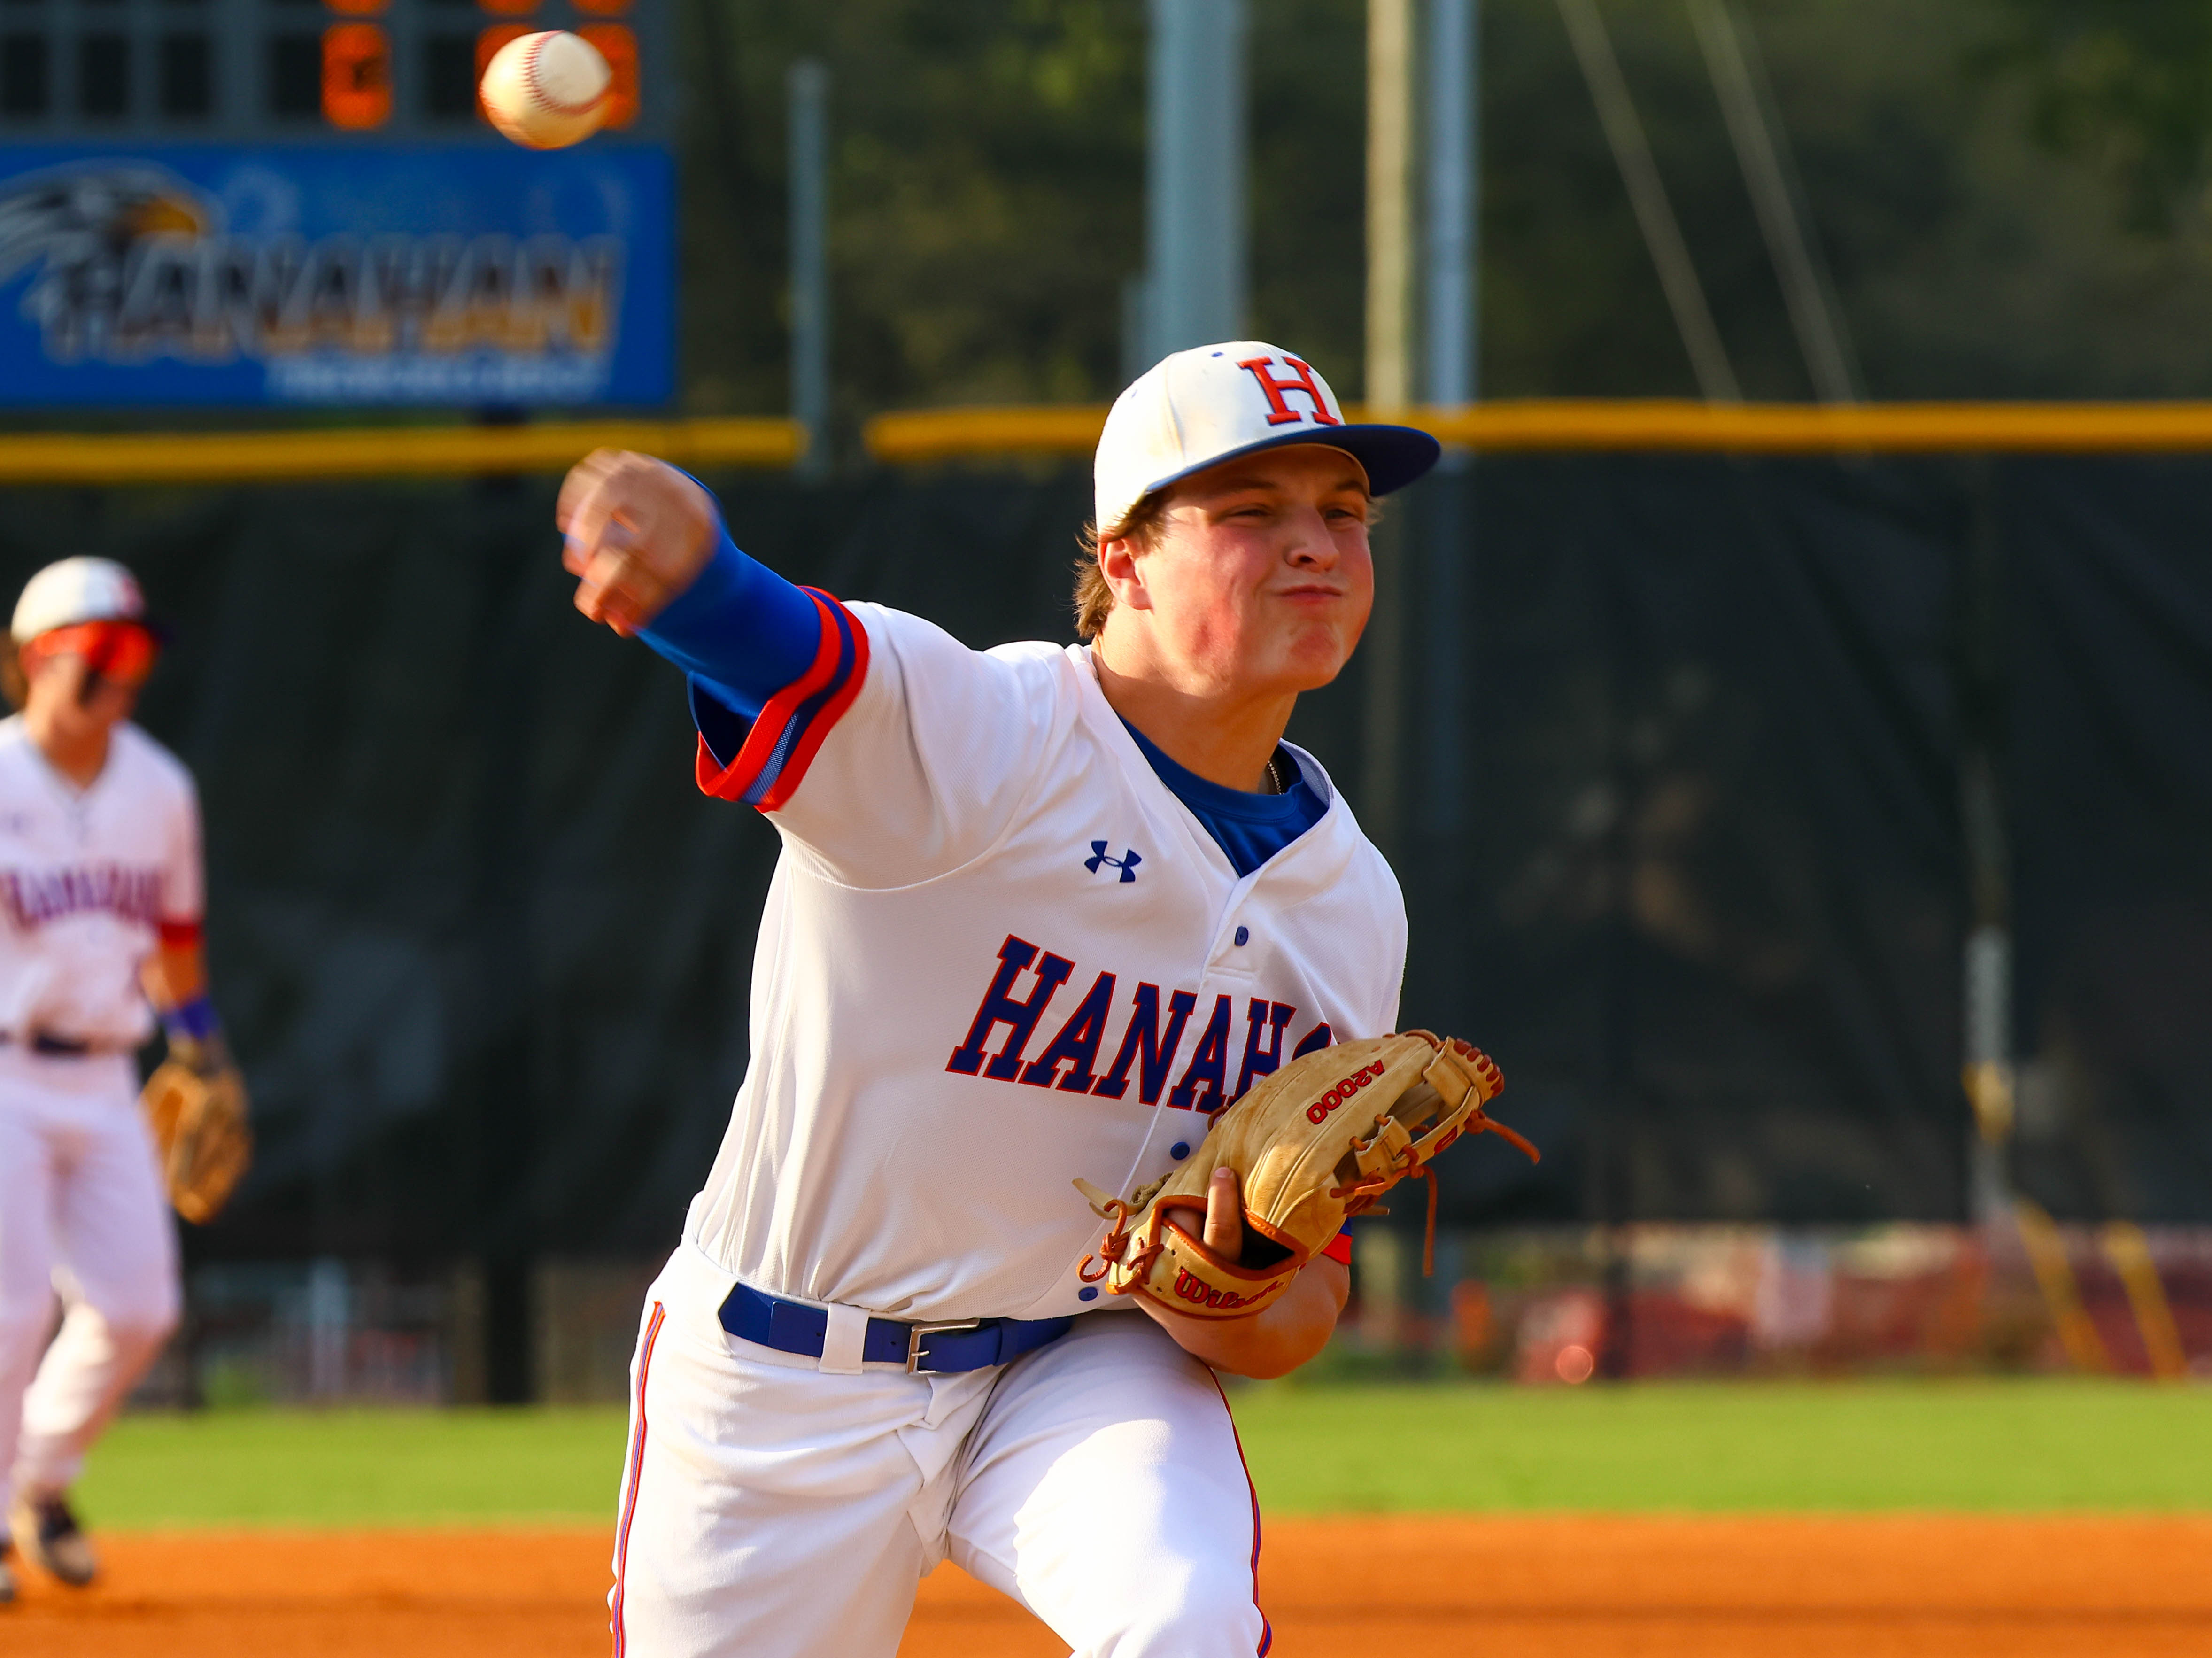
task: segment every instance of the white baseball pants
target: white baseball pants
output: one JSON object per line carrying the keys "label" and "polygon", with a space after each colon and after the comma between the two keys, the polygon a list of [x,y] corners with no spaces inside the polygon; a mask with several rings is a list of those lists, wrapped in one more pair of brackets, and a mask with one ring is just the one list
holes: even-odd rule
{"label": "white baseball pants", "polygon": [[1084,1658],[1254,1658],[1272,1639],[1255,1596],[1259,1515],[1226,1403],[1213,1376],[1139,1312],[1089,1316],[1062,1340],[1000,1369],[940,1376],[874,1365],[843,1374],[728,1335],[716,1316],[732,1280],[687,1241],[649,1291],[632,1376],[632,1412],[611,1598],[616,1658],[893,1658],[922,1576],[946,1558],[1029,1607]]}
{"label": "white baseball pants", "polygon": [[[0,1061],[0,1527],[13,1491],[59,1491],[76,1480],[87,1452],[175,1327],[180,1303],[174,1230],[152,1140],[139,1110],[132,1067],[126,1057],[41,1058],[9,1052]],[[61,1329],[48,1345],[57,1293],[64,1309]]]}

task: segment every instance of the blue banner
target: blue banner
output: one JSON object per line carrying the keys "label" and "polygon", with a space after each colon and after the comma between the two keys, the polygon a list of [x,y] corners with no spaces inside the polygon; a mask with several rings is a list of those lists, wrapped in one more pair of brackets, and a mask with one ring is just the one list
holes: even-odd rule
{"label": "blue banner", "polygon": [[0,146],[0,402],[11,405],[653,405],[672,398],[674,337],[673,167],[665,149],[595,142],[555,153],[502,147]]}

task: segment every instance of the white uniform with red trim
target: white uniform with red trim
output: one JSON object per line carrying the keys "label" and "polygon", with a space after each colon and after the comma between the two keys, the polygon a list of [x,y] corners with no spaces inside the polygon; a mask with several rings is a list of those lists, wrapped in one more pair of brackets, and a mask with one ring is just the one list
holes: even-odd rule
{"label": "white uniform with red trim", "polygon": [[[1023,644],[978,653],[909,615],[823,602],[830,625],[813,672],[766,707],[732,766],[701,753],[702,786],[763,806],[785,841],[759,935],[752,988],[751,1063],[720,1155],[645,1311],[612,1597],[617,1652],[890,1658],[921,1576],[946,1557],[1029,1606],[1080,1654],[1216,1658],[1267,1649],[1253,1587],[1258,1516],[1224,1400],[1210,1373],[1140,1313],[1101,1303],[1078,1270],[1100,1233],[1072,1177],[1127,1193],[1194,1151],[1213,1111],[1304,1048],[1394,1028],[1406,937],[1398,884],[1313,760],[1296,757],[1328,808],[1317,823],[1246,878],[1159,777],[1103,695],[1087,649]],[[864,1320],[1038,1319],[1090,1312],[1070,1336],[1005,1367],[936,1376],[860,1361]],[[830,1309],[820,1360],[755,1345],[725,1331],[716,1311],[734,1283]]]}
{"label": "white uniform with red trim", "polygon": [[[179,1302],[174,1226],[137,1096],[134,1050],[150,1035],[154,1023],[137,975],[162,935],[196,938],[204,902],[199,816],[193,781],[181,763],[134,725],[116,726],[104,769],[82,792],[52,768],[16,716],[0,722],[0,1515],[13,1484],[21,1490],[62,1491],[76,1478],[86,1449],[177,1321]],[[46,1346],[58,1291],[66,1312],[60,1334]],[[38,1051],[76,1045],[83,1054]]]}

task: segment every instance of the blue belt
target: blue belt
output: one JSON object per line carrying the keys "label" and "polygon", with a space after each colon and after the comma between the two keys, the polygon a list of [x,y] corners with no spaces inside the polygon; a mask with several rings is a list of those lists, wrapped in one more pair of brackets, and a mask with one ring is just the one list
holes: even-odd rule
{"label": "blue belt", "polygon": [[[902,1364],[908,1372],[966,1372],[1002,1363],[1057,1340],[1073,1327],[1073,1316],[1035,1321],[1001,1318],[951,1322],[911,1323],[872,1317],[866,1321],[861,1354],[863,1362]],[[719,1309],[720,1323],[733,1336],[780,1351],[818,1358],[823,1351],[829,1317],[824,1308],[769,1295],[737,1283]]]}

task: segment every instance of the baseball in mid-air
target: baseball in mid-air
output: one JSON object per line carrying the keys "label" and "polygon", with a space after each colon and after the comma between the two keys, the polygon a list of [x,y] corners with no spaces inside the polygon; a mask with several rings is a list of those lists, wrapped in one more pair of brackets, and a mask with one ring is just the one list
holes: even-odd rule
{"label": "baseball in mid-air", "polygon": [[607,61],[594,46],[574,33],[556,30],[527,33],[507,43],[489,59],[479,85],[483,107],[495,128],[515,143],[535,149],[560,149],[580,142],[599,128],[605,113],[611,75]]}

